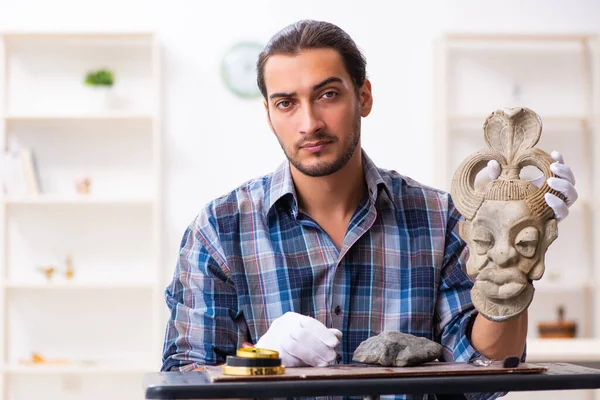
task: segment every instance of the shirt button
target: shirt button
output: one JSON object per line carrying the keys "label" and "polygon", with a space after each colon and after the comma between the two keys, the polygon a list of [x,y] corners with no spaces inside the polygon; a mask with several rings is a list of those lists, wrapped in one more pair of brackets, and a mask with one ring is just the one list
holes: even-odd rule
{"label": "shirt button", "polygon": [[337,306],[336,307],[334,311],[335,314],[338,315],[341,313],[341,309],[339,305]]}
{"label": "shirt button", "polygon": [[336,358],[336,362],[339,363],[342,361],[342,357],[341,354],[337,354]]}

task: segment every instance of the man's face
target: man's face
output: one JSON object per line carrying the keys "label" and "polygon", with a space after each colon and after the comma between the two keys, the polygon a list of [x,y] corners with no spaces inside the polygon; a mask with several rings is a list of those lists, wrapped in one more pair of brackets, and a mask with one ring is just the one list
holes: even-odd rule
{"label": "man's face", "polygon": [[346,69],[341,56],[335,49],[326,48],[305,50],[295,55],[275,55],[270,57],[265,66],[264,72],[267,97],[265,104],[269,119],[269,123],[290,163],[303,174],[310,176],[325,176],[337,172],[349,161],[360,143],[360,118],[369,114],[371,107],[370,83],[366,80],[357,96],[352,80]]}

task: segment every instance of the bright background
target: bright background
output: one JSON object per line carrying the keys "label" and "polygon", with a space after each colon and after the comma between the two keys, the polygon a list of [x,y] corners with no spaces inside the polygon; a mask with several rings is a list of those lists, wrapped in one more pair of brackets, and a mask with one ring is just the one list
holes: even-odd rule
{"label": "bright background", "polygon": [[600,2],[591,0],[559,1],[509,0],[500,2],[470,0],[452,1],[437,0],[419,1],[325,1],[309,0],[298,3],[259,0],[222,2],[181,0],[159,1],[107,0],[101,3],[85,1],[0,0],[0,29],[33,30],[133,30],[156,29],[163,43],[164,71],[164,192],[165,196],[164,225],[167,242],[165,263],[172,263],[183,230],[205,203],[251,178],[272,171],[283,158],[283,153],[267,125],[261,100],[239,100],[228,91],[220,79],[219,63],[228,48],[241,40],[267,41],[274,32],[297,20],[307,18],[328,20],[340,26],[350,34],[367,57],[368,75],[373,84],[374,102],[373,113],[363,121],[363,146],[379,166],[396,170],[430,185],[434,183],[433,101],[436,89],[433,85],[434,63],[433,40],[445,32],[591,33],[600,31]]}

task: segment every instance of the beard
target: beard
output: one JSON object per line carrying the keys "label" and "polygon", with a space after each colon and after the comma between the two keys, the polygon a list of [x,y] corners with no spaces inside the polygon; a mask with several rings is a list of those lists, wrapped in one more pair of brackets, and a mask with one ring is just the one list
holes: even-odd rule
{"label": "beard", "polygon": [[[290,163],[299,171],[303,174],[312,177],[321,177],[330,175],[340,170],[346,165],[353,155],[360,141],[361,133],[361,116],[357,109],[353,117],[352,129],[348,136],[341,153],[333,160],[328,162],[323,160],[315,164],[307,165],[302,163],[294,154],[296,154],[286,148],[281,141],[276,131],[275,133],[281,147]],[[302,138],[293,148],[298,149],[305,143],[319,141],[328,141],[333,142],[338,141],[336,137],[324,131]],[[313,155],[318,158],[322,156],[319,152]]]}

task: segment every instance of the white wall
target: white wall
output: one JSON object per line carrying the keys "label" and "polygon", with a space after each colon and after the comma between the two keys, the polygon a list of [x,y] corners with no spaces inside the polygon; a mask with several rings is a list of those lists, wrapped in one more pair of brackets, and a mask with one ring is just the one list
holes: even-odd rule
{"label": "white wall", "polygon": [[481,32],[600,32],[600,0],[507,0],[500,2],[469,0],[390,1],[322,0],[306,0],[294,3],[268,0],[207,1],[193,0],[106,0],[100,3],[80,0],[0,0],[0,29],[35,30],[76,29],[139,29],[156,28],[164,46],[164,115],[165,265],[167,278],[171,274],[179,241],[185,227],[205,203],[251,178],[274,169],[283,160],[283,154],[267,126],[261,100],[240,100],[227,92],[219,77],[219,62],[227,47],[241,40],[256,40],[264,42],[278,29],[300,18],[326,19],[337,24],[349,32],[366,54],[375,98],[374,111],[363,123],[363,146],[380,166],[393,169],[429,184],[433,184],[433,131],[432,114],[434,90],[432,39],[446,31]]}

